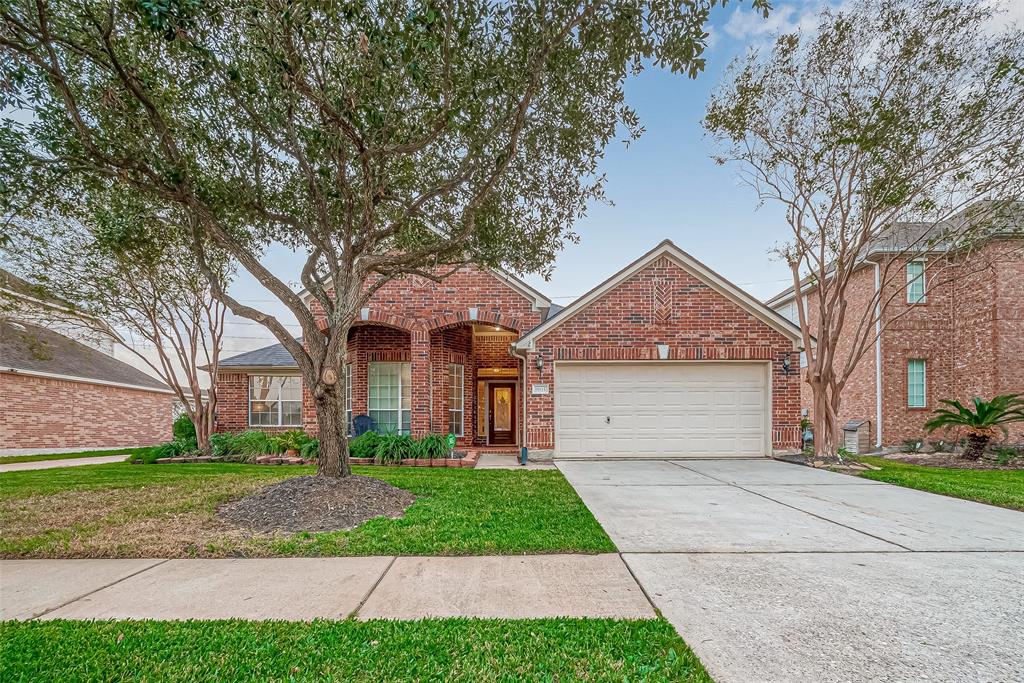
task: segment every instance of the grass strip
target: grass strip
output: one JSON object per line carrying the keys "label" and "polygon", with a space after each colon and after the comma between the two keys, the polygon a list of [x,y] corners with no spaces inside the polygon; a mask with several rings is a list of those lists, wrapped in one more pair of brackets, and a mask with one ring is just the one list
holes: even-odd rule
{"label": "grass strip", "polygon": [[187,682],[206,681],[467,681],[677,681],[707,683],[711,681],[702,664],[670,625],[664,620],[561,619],[520,620],[432,619],[417,621],[315,621],[310,623],[222,621],[163,622],[153,621],[61,622],[0,622],[0,681],[53,681],[94,680]]}
{"label": "grass strip", "polygon": [[1012,509],[1024,511],[1024,470],[975,470],[919,466],[875,457],[859,457],[858,460],[882,468],[877,471],[870,470],[860,473],[862,477],[906,487],[989,504]]}

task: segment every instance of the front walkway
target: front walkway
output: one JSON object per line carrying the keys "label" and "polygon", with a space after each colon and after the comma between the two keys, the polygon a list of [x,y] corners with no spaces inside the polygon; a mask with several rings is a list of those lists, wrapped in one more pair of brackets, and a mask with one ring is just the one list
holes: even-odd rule
{"label": "front walkway", "polygon": [[10,560],[0,562],[0,619],[272,619],[302,621],[315,619],[418,619],[428,617],[534,618],[559,617],[654,618],[654,610],[618,554],[455,557],[381,557],[165,560],[157,559],[69,560]]}
{"label": "front walkway", "polygon": [[687,461],[560,461],[558,465],[619,548],[623,558],[648,595],[698,655],[718,683],[757,681],[1021,681],[1024,676],[1019,637],[1024,628],[1024,513],[769,460]]}
{"label": "front walkway", "polygon": [[0,473],[7,472],[50,469],[57,468],[123,462],[128,458],[128,453],[123,454],[103,456],[47,460],[12,463],[3,464],[0,458]]}

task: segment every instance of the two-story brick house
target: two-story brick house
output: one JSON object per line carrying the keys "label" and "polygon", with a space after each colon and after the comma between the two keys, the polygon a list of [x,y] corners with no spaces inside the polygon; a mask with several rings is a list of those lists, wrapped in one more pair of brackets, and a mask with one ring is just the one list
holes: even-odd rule
{"label": "two-story brick house", "polygon": [[[500,270],[466,266],[439,283],[414,277],[389,282],[378,290],[356,320],[349,336],[345,385],[350,415],[369,415],[379,431],[417,434],[454,433],[461,447],[529,447],[531,456],[759,456],[799,446],[799,328],[666,241],[563,309],[520,280]],[[218,430],[317,428],[312,401],[302,384],[295,362],[282,346],[276,345],[222,360],[218,377]]]}
{"label": "two-story brick house", "polygon": [[[908,244],[921,243],[921,231],[930,227],[902,224],[892,231],[894,238],[882,240],[865,254],[848,287],[848,317],[855,321],[877,300],[884,301],[872,349],[860,359],[842,394],[840,421],[870,420],[871,440],[876,445],[897,445],[906,439],[941,438],[941,433],[928,437],[923,425],[942,399],[968,400],[975,396],[986,398],[1005,393],[1024,393],[1024,236],[1013,226],[995,232],[969,250],[906,250]],[[799,321],[792,287],[767,300],[766,304],[792,321]],[[812,335],[817,327],[817,303],[812,285],[805,289],[806,310]],[[812,403],[809,385],[801,382],[802,404],[808,411]],[[836,362],[843,363],[850,355],[850,343],[837,349]],[[1024,441],[1024,428],[1011,428],[1011,441]],[[896,277],[883,277],[884,272],[897,273]],[[874,297],[880,286],[883,290],[880,297]],[[893,256],[894,252],[913,255]]]}

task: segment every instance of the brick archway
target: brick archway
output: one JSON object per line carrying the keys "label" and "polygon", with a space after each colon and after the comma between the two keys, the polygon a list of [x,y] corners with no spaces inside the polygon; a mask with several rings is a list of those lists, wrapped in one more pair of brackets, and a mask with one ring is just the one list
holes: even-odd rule
{"label": "brick archway", "polygon": [[522,328],[521,324],[518,319],[487,311],[478,309],[476,317],[470,318],[468,311],[455,314],[446,314],[432,317],[426,321],[425,330],[432,331],[460,324],[469,324],[480,323],[498,326],[509,332],[519,334]]}

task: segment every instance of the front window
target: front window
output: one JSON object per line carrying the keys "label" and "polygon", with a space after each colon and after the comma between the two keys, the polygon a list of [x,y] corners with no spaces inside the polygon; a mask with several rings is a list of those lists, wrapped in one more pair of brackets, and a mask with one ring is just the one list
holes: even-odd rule
{"label": "front window", "polygon": [[290,426],[302,426],[302,389],[300,377],[276,376],[254,376],[250,377],[249,404],[249,425],[263,427]]}
{"label": "front window", "polygon": [[921,359],[908,360],[908,406],[912,408],[922,408],[926,407],[926,361]]}
{"label": "front window", "polygon": [[457,364],[449,364],[449,433],[459,437],[463,436],[464,404],[464,366]]}
{"label": "front window", "polygon": [[377,432],[385,434],[409,434],[411,430],[411,363],[370,363],[368,369],[368,414],[373,421]]}
{"label": "front window", "polygon": [[907,294],[907,303],[912,304],[924,303],[926,300],[925,277],[925,263],[922,261],[911,261],[906,264]]}

